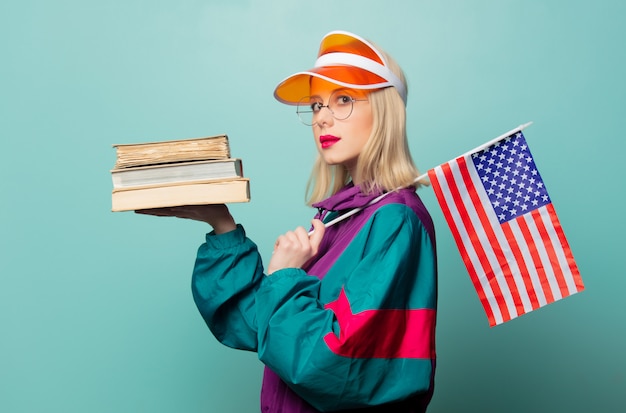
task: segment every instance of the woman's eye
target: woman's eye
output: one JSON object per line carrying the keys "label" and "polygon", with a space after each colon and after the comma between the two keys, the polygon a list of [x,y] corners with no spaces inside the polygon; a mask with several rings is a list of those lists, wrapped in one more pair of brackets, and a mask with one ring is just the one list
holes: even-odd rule
{"label": "woman's eye", "polygon": [[315,102],[311,103],[311,110],[316,113],[320,111],[322,107],[322,104],[319,102]]}
{"label": "woman's eye", "polygon": [[336,97],[336,104],[339,105],[346,105],[351,103],[352,102],[352,98],[350,96],[346,95],[341,95]]}

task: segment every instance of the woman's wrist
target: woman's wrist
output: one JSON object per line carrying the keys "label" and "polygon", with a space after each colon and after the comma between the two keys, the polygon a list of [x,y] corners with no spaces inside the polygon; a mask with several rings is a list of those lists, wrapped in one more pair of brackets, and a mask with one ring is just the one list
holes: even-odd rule
{"label": "woman's wrist", "polygon": [[208,222],[212,227],[216,235],[217,234],[221,234],[232,231],[236,229],[236,224],[232,216],[229,216],[229,219],[220,220],[220,221],[212,223]]}

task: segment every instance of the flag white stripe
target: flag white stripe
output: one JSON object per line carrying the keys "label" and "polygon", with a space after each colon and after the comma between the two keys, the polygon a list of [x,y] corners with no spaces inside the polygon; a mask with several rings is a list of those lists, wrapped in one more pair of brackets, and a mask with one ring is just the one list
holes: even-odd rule
{"label": "flag white stripe", "polygon": [[523,246],[527,245],[522,231],[517,220],[512,220],[508,223],[511,230],[518,245],[522,246],[520,250],[525,263],[525,269],[529,276],[538,300],[539,306],[543,306],[547,304],[547,301],[541,285],[538,272],[533,264],[533,259],[528,248],[524,248]]}
{"label": "flag white stripe", "polygon": [[[485,191],[479,176],[471,159],[468,157],[466,160],[469,173],[485,213],[490,223],[497,240],[497,244],[504,256],[509,266],[511,275],[513,279],[523,305],[524,312],[532,311],[532,304],[522,276],[522,272],[518,264],[519,264],[514,254],[511,246],[499,222],[488,195]],[[485,246],[485,250],[493,254],[493,246],[486,237],[482,239],[483,244],[488,243],[489,249]],[[516,238],[517,245],[525,245]],[[513,313],[509,310],[513,319]],[[508,285],[506,289],[508,292]],[[506,275],[501,276],[506,277]]]}
{"label": "flag white stripe", "polygon": [[[480,286],[487,300],[493,314],[496,324],[503,323],[503,318],[493,292],[484,275],[480,261],[471,243],[463,242],[467,255],[475,272],[477,273]],[[462,239],[464,240],[469,239],[466,228],[459,214],[452,196],[442,168],[439,166],[434,169],[440,187],[440,191],[449,210],[454,224]],[[448,164],[452,167],[455,166]]]}
{"label": "flag white stripe", "polygon": [[562,273],[568,289],[569,294],[573,294],[577,292],[577,290],[571,269],[569,266],[563,247],[551,219],[547,209],[543,208],[540,211],[540,216],[547,230],[548,235],[554,248]]}

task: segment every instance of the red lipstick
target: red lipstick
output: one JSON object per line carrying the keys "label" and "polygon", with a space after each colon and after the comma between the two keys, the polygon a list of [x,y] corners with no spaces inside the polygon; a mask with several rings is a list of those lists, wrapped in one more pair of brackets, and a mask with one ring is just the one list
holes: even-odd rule
{"label": "red lipstick", "polygon": [[340,138],[332,135],[323,135],[319,138],[322,149],[325,149],[330,147],[340,140]]}

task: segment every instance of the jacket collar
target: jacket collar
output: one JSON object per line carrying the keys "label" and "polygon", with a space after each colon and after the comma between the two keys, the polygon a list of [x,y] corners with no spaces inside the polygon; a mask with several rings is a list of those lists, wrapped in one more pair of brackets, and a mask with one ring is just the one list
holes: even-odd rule
{"label": "jacket collar", "polygon": [[323,210],[330,211],[340,211],[348,209],[364,207],[364,206],[377,197],[382,194],[382,191],[376,190],[369,194],[362,194],[360,186],[356,185],[351,182],[325,200],[313,204],[311,205],[321,211]]}

